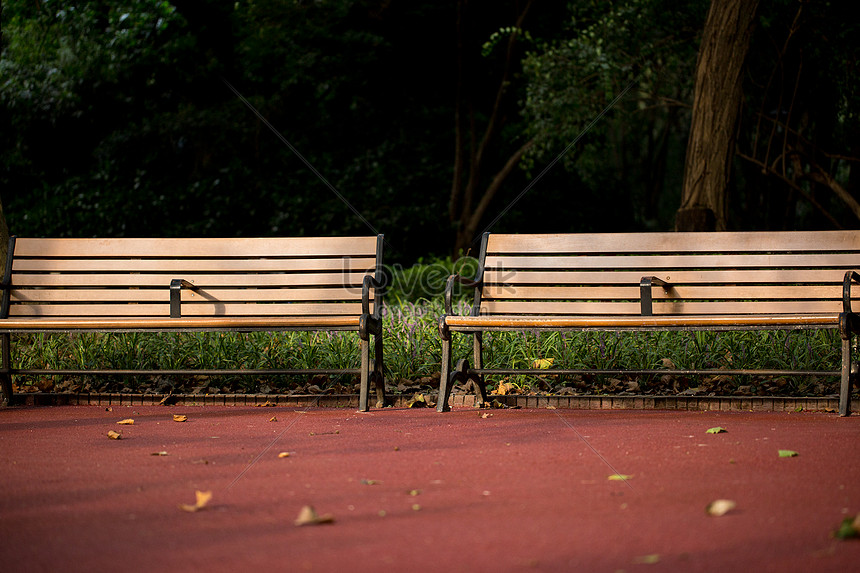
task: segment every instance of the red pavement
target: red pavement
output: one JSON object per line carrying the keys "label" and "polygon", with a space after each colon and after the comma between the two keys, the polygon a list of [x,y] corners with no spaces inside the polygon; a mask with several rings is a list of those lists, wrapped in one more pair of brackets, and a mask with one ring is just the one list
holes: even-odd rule
{"label": "red pavement", "polygon": [[[860,540],[839,541],[831,536],[844,517],[860,513],[860,418],[820,413],[535,410],[457,410],[447,414],[415,409],[355,410],[241,407],[63,406],[12,408],[0,411],[0,569],[8,573],[24,571],[617,571],[860,571]],[[333,524],[296,527],[293,522],[306,503],[335,518]],[[723,517],[706,516],[705,505],[719,498],[733,499],[738,506]],[[194,503],[196,490],[211,490],[213,498],[199,513],[182,512],[178,505]],[[796,450],[798,457],[778,458],[778,449]],[[108,439],[108,430],[122,431],[122,440]],[[615,473],[631,476],[627,482],[607,479]],[[726,433],[706,434],[714,426],[725,427]],[[173,414],[186,414],[187,422],[173,422]],[[123,418],[134,418],[134,425],[116,425]]]}

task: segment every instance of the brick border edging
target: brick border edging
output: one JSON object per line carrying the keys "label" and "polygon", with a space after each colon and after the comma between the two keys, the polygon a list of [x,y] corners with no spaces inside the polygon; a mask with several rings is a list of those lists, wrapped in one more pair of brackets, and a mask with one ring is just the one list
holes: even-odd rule
{"label": "brick border edging", "polygon": [[[839,403],[838,397],[782,397],[656,396],[644,395],[622,396],[534,396],[508,395],[490,397],[491,402],[496,401],[504,407],[605,410],[609,409],[654,410],[739,411],[806,411],[837,412]],[[171,396],[171,404],[182,406],[228,405],[235,406],[276,406],[358,408],[358,394],[321,395],[247,394],[176,394]],[[15,403],[32,406],[81,405],[158,405],[167,396],[162,394],[137,394],[115,393],[89,394],[30,393],[15,395]],[[474,407],[476,397],[470,394],[454,394],[451,399],[452,407]],[[405,407],[412,396],[393,396],[395,407]]]}

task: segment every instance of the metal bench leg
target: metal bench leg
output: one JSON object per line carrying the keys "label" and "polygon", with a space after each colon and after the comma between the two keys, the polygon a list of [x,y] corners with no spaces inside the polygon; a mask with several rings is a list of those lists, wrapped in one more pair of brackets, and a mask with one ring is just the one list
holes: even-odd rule
{"label": "metal bench leg", "polygon": [[3,400],[7,406],[12,406],[12,377],[10,372],[11,366],[11,355],[10,334],[4,334],[0,336],[0,353],[2,353],[2,368],[0,368],[0,384],[2,387]]}
{"label": "metal bench leg", "polygon": [[839,412],[839,416],[848,416],[851,412],[851,406],[850,402],[851,398],[852,382],[852,378],[856,376],[852,360],[851,341],[850,337],[842,337],[842,361]]}
{"label": "metal bench leg", "polygon": [[451,348],[452,344],[449,331],[443,333],[441,342],[442,346],[440,384],[437,400],[437,412],[443,412],[450,411],[450,406],[448,402],[451,390]]}
{"label": "metal bench leg", "polygon": [[375,350],[375,354],[373,367],[372,380],[375,385],[377,399],[376,408],[383,408],[390,405],[385,392],[385,386],[383,364],[383,340],[381,332],[374,336]]}
{"label": "metal bench leg", "polygon": [[[483,368],[482,352],[483,346],[483,332],[474,332],[473,353],[473,363],[475,369],[479,370]],[[477,373],[472,373],[469,377],[477,386],[477,390],[476,394],[480,401],[480,405],[485,404],[487,397],[485,380],[483,374]]]}
{"label": "metal bench leg", "polygon": [[369,340],[360,339],[361,369],[360,391],[359,400],[359,411],[366,412],[369,410],[368,405],[368,399],[370,379],[370,371]]}

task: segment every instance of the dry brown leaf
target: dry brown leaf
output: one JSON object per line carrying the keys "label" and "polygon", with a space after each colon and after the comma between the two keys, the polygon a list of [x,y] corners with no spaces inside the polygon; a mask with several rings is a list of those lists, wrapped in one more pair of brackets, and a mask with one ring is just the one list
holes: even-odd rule
{"label": "dry brown leaf", "polygon": [[202,491],[196,490],[195,495],[196,499],[195,504],[180,504],[179,506],[183,511],[190,512],[196,512],[205,508],[212,498],[212,491]]}
{"label": "dry brown leaf", "polygon": [[124,419],[117,422],[118,425],[132,425],[134,424],[134,420],[132,419]]}
{"label": "dry brown leaf", "polygon": [[332,514],[319,515],[313,507],[309,505],[305,505],[301,510],[298,516],[294,522],[296,526],[312,525],[327,524],[334,523],[334,518]]}
{"label": "dry brown leaf", "polygon": [[160,451],[158,452],[152,452],[151,455],[154,456],[167,456],[169,455],[167,451]]}
{"label": "dry brown leaf", "polygon": [[187,420],[187,415],[175,414],[173,416],[173,420],[176,422],[186,422]]}
{"label": "dry brown leaf", "polygon": [[111,439],[118,440],[122,438],[122,434],[120,432],[116,432],[116,431],[111,430],[107,432],[107,436]]}
{"label": "dry brown leaf", "polygon": [[277,422],[277,418],[274,416],[269,419],[269,422]]}

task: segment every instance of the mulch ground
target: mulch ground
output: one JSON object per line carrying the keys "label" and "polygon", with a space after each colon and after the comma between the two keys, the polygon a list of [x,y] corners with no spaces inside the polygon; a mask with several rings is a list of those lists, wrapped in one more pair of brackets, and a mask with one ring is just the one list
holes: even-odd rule
{"label": "mulch ground", "polygon": [[[843,521],[860,513],[860,418],[813,412],[781,412],[519,409],[477,410],[463,406],[443,415],[429,409],[389,408],[360,414],[353,408],[119,405],[17,406],[0,410],[0,562],[4,571],[151,571],[155,570],[378,571],[851,571],[860,563],[860,540],[833,537]],[[304,507],[313,506],[322,524],[295,525]],[[720,498],[735,504],[722,516],[709,515],[705,508]],[[212,493],[193,512],[197,491]],[[779,450],[797,452],[795,457],[780,457]]]}

